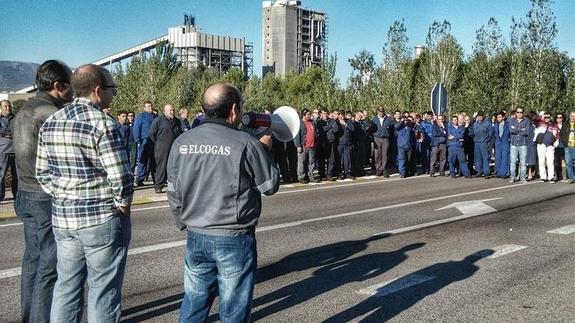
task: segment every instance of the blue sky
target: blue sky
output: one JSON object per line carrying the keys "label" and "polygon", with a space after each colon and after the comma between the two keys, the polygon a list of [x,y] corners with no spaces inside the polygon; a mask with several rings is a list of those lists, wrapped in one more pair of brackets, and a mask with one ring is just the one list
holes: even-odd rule
{"label": "blue sky", "polygon": [[[9,60],[41,63],[45,60],[54,58],[62,60],[72,67],[91,62],[124,49],[166,34],[168,27],[182,25],[184,13],[195,14],[197,24],[207,33],[245,37],[247,41],[254,43],[254,73],[261,74],[261,22],[262,2],[258,0],[98,0],[1,0],[1,7],[3,12],[0,30],[0,60]],[[362,49],[370,50],[380,62],[388,28],[396,20],[404,19],[411,47],[424,43],[429,25],[435,20],[449,20],[452,25],[452,32],[469,56],[475,39],[475,31],[488,22],[490,16],[497,19],[504,35],[508,39],[512,17],[524,18],[530,7],[530,0],[347,0],[302,0],[303,6],[325,12],[329,15],[328,32],[329,41],[328,45],[329,53],[338,55],[337,75],[344,83],[352,71],[347,60]],[[571,57],[575,57],[575,7],[572,0],[556,0],[553,5],[559,32],[556,42],[559,49],[568,52]]]}

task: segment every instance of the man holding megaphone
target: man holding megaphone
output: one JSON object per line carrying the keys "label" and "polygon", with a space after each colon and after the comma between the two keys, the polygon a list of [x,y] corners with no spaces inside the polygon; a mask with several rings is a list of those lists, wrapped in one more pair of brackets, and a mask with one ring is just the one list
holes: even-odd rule
{"label": "man holding megaphone", "polygon": [[207,88],[202,96],[202,109],[206,118],[203,123],[179,136],[172,145],[168,161],[168,200],[177,225],[182,230],[187,229],[187,248],[185,258],[184,289],[185,293],[180,312],[180,322],[205,322],[215,295],[220,295],[220,317],[223,322],[248,322],[250,318],[257,261],[255,230],[261,211],[261,194],[271,195],[277,192],[280,180],[279,171],[272,158],[271,152],[272,138],[268,130],[258,138],[237,129],[243,114],[243,100],[240,91],[230,84],[216,83]]}

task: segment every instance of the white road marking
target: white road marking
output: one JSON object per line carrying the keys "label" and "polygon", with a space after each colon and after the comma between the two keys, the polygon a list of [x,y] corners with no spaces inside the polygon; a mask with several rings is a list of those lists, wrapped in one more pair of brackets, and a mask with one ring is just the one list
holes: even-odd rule
{"label": "white road marking", "polygon": [[0,279],[8,278],[12,277],[16,277],[21,275],[21,267],[16,267],[18,268],[12,268],[0,271]]}
{"label": "white road marking", "polygon": [[133,255],[145,253],[155,251],[161,250],[182,246],[186,244],[186,240],[183,240],[179,241],[164,243],[153,245],[129,249],[128,254],[129,255]]}
{"label": "white road marking", "polygon": [[436,278],[432,276],[428,276],[420,274],[409,274],[409,275],[391,280],[385,282],[370,286],[366,288],[356,291],[357,294],[382,297],[396,292],[431,280]]}
{"label": "white road marking", "polygon": [[155,202],[167,201],[167,196],[160,196],[156,197],[149,197],[148,199]]}
{"label": "white road marking", "polygon": [[491,199],[467,201],[452,203],[436,210],[437,211],[453,208],[457,208],[463,215],[479,215],[498,211],[496,209],[484,203],[484,202],[497,200],[501,198],[491,198]]}
{"label": "white road marking", "polygon": [[510,244],[504,244],[506,245],[497,246],[493,248],[490,249],[494,251],[495,252],[486,258],[488,258],[492,259],[500,257],[511,253],[525,249],[527,246],[516,245]]}
{"label": "white road marking", "polygon": [[567,235],[575,232],[575,225],[569,225],[556,229],[548,231],[546,232],[554,234]]}
{"label": "white road marking", "polygon": [[131,210],[131,212],[143,211],[147,210],[158,209],[167,208],[170,206],[168,205],[163,205],[159,206],[148,207],[140,208],[136,208]]}
{"label": "white road marking", "polygon": [[17,223],[13,223],[0,225],[0,227],[7,227],[14,226],[18,226],[24,224],[21,222],[15,222]]}
{"label": "white road marking", "polygon": [[[345,217],[360,214],[375,212],[384,210],[425,203],[440,200],[469,195],[480,193],[495,191],[517,186],[518,185],[507,185],[501,187],[491,188],[445,196],[416,201],[369,209],[351,212],[335,215],[299,221],[290,222],[282,224],[261,227],[256,229],[257,232],[263,232],[291,227],[303,224]],[[474,216],[460,216],[426,223],[374,234],[376,235],[387,234],[396,234],[411,231],[444,223],[452,222],[467,218]],[[137,248],[136,253],[130,250],[128,254],[139,254],[148,252],[161,250],[185,245],[186,240],[182,240],[171,243],[166,243]],[[0,279],[18,276],[20,275],[20,267],[0,271]],[[156,206],[154,207],[142,208],[131,210],[134,211],[139,211],[162,208],[169,206]],[[523,185],[530,185],[528,184],[520,184]],[[348,184],[348,186],[355,184]]]}

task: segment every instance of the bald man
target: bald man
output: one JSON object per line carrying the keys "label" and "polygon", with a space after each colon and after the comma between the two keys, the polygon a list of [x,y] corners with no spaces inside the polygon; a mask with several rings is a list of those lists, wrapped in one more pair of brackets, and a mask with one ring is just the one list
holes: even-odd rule
{"label": "bald man", "polygon": [[0,202],[5,198],[5,176],[9,168],[11,172],[11,186],[13,197],[16,198],[17,192],[18,182],[15,159],[13,148],[12,128],[11,124],[14,118],[14,114],[12,112],[12,103],[8,100],[1,100],[0,103]]}
{"label": "bald man", "polygon": [[187,247],[185,259],[184,297],[180,314],[180,322],[205,322],[214,298],[219,294],[220,300],[220,319],[224,322],[249,322],[250,318],[257,261],[255,230],[261,211],[261,194],[273,195],[279,188],[279,170],[273,160],[271,152],[272,139],[268,133],[259,139],[237,129],[243,112],[242,95],[238,89],[229,84],[217,83],[206,89],[202,97],[202,106],[206,119],[201,125],[186,132],[176,139],[172,146],[168,162],[168,200],[175,219],[180,229],[187,229]]}
{"label": "bald man", "polygon": [[154,144],[154,155],[156,167],[154,179],[155,177],[155,192],[159,194],[164,192],[162,190],[167,183],[166,174],[166,168],[168,157],[172,143],[182,132],[182,127],[180,119],[174,116],[174,108],[170,103],[164,106],[162,115],[153,120],[150,130],[149,137]]}
{"label": "bald man", "polygon": [[70,104],[49,117],[40,129],[36,166],[36,177],[43,190],[52,196],[52,223],[57,249],[57,270],[58,276],[54,289],[50,322],[79,322],[82,318],[84,290],[85,282],[88,281],[87,322],[119,322],[121,293],[128,248],[131,236],[130,206],[133,194],[133,184],[127,152],[125,148],[119,124],[102,110],[109,107],[116,92],[116,86],[112,77],[105,68],[94,65],[84,65],[75,70],[71,79],[71,85],[77,98]]}

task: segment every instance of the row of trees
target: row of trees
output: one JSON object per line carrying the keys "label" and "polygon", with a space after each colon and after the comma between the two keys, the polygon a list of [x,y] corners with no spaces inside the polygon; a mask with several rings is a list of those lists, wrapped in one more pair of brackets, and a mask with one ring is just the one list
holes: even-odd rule
{"label": "row of trees", "polygon": [[252,110],[289,105],[297,108],[308,107],[325,107],[329,109],[350,110],[367,109],[373,113],[377,107],[382,106],[389,110],[429,111],[430,91],[435,83],[442,82],[449,93],[448,113],[459,111],[471,112],[481,110],[491,113],[521,105],[530,110],[566,111],[575,108],[575,60],[556,47],[555,40],[558,31],[550,0],[531,0],[531,9],[522,20],[512,19],[509,44],[505,42],[502,29],[493,17],[477,31],[472,54],[466,57],[462,47],[452,33],[449,21],[435,22],[430,26],[426,40],[426,50],[417,58],[411,57],[406,27],[403,21],[395,21],[389,28],[381,62],[377,63],[374,55],[364,49],[348,60],[354,72],[343,87],[335,75],[337,56],[331,56],[323,66],[310,68],[301,74],[289,73],[282,78],[269,74],[262,78],[255,76],[246,79],[240,70],[232,69],[222,76],[213,70],[202,67],[187,69],[179,65],[171,47],[158,47],[153,55],[136,57],[123,69],[119,68],[114,75],[120,90],[113,103],[118,109],[137,110],[146,99],[160,105],[168,103],[197,110],[200,105],[200,95],[207,85],[216,81],[227,81],[237,86],[244,92],[245,106]]}

